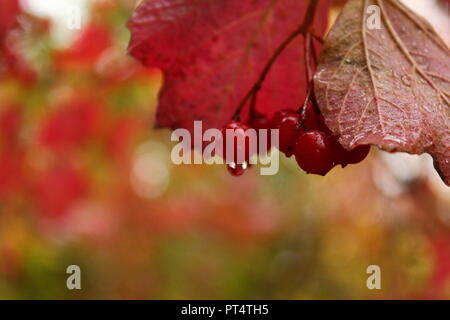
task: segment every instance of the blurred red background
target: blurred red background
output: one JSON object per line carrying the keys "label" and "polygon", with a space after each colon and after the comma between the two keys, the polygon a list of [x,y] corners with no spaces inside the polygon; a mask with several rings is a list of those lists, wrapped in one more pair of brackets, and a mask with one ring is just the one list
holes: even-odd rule
{"label": "blurred red background", "polygon": [[[70,30],[59,19],[67,13],[45,11],[39,0],[18,1],[4,0],[0,3],[0,299],[140,298],[155,299],[191,298],[232,298],[337,299],[360,298],[450,298],[450,194],[433,171],[428,157],[389,156],[372,149],[370,159],[359,165],[344,169],[336,168],[325,178],[307,175],[298,170],[294,160],[283,159],[279,175],[269,177],[259,176],[259,170],[251,170],[238,180],[228,175],[226,168],[219,166],[174,166],[170,160],[170,131],[152,129],[158,91],[163,80],[158,70],[144,69],[125,53],[129,37],[126,22],[137,2],[132,0],[101,0],[82,1],[81,29]],[[74,263],[82,269],[82,291],[69,291],[66,287],[66,268]],[[382,290],[368,290],[366,268],[374,263],[382,269]]]}

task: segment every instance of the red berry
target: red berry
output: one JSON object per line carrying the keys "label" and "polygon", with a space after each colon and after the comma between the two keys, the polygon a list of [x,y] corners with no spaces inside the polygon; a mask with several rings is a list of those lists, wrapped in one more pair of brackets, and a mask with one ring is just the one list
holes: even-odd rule
{"label": "red berry", "polygon": [[223,129],[225,130],[227,129],[231,129],[235,130],[240,129],[246,130],[250,128],[250,127],[243,123],[236,121],[233,120],[233,121],[228,122],[224,127]]}
{"label": "red berry", "polygon": [[344,164],[356,164],[362,162],[368,155],[370,151],[370,146],[368,145],[364,145],[362,146],[356,147],[356,148],[350,151],[344,149],[345,151],[343,154],[342,160],[341,161],[346,163]]}
{"label": "red berry", "polygon": [[281,121],[285,116],[293,113],[293,111],[288,109],[284,109],[279,111],[274,114],[271,121],[272,123],[271,127],[277,127],[275,126],[281,122]]}
{"label": "red berry", "polygon": [[339,164],[344,168],[349,164],[346,159],[348,151],[342,147],[342,145],[331,135],[331,131],[330,133],[326,132],[327,135],[331,144],[331,147],[335,165]]}
{"label": "red berry", "polygon": [[244,174],[248,167],[247,163],[240,164],[232,163],[230,164],[228,164],[227,167],[228,170],[231,175],[236,177],[240,176]]}
{"label": "red berry", "polygon": [[258,114],[250,123],[251,127],[255,129],[257,131],[258,137],[258,154],[262,155],[266,153],[261,150],[260,149],[260,134],[263,133],[259,130],[267,130],[266,146],[266,150],[263,151],[268,151],[271,149],[272,145],[271,141],[271,137],[272,121],[270,120],[266,117],[264,115]]}
{"label": "red berry", "polygon": [[256,130],[263,129],[270,129],[272,126],[271,120],[269,119],[265,116],[261,114],[257,114],[250,122],[250,126]]}
{"label": "red berry", "polygon": [[304,131],[300,125],[300,115],[294,112],[289,112],[291,113],[285,115],[277,124],[274,123],[276,129],[279,129],[279,150],[284,153],[288,157],[292,156],[294,152],[295,146],[296,140],[297,142],[298,136]]}
{"label": "red berry", "polygon": [[350,164],[356,164],[364,160],[367,156],[370,150],[370,146],[365,145],[357,147],[354,149],[349,151],[342,147],[340,143],[332,137],[330,135],[330,139],[332,140],[332,146],[336,164],[340,164],[343,168]]}
{"label": "red berry", "polygon": [[[222,138],[223,148],[221,156],[228,162],[232,162],[240,164],[244,162],[249,162],[251,156],[250,143],[250,139],[246,136],[249,132],[247,131],[252,129],[248,126],[242,123],[234,121],[231,121],[225,125],[222,131]],[[227,153],[232,151],[226,149],[228,145],[233,145],[234,149],[234,155],[233,159],[227,159],[228,154]],[[227,141],[227,130],[232,130],[234,134],[234,141]],[[242,154],[244,158],[239,160],[238,156]]]}
{"label": "red berry", "polygon": [[298,139],[295,149],[295,156],[298,164],[305,172],[313,174],[325,175],[334,167],[335,163],[333,153],[333,143],[326,133],[314,130],[302,134]]}
{"label": "red berry", "polygon": [[325,122],[324,118],[322,114],[319,114],[318,116],[319,130],[324,132],[328,134],[330,136],[332,136],[332,132],[331,131],[327,126]]}
{"label": "red berry", "polygon": [[319,120],[319,116],[316,112],[315,108],[311,102],[309,102],[302,111],[302,121],[305,129],[308,130],[320,130],[321,128],[320,122]]}

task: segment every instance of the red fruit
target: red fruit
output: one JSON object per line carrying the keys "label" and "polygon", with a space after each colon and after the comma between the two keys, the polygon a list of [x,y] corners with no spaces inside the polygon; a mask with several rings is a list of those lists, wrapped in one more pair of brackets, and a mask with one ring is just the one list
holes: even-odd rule
{"label": "red fruit", "polygon": [[300,115],[296,113],[291,111],[290,113],[285,115],[278,123],[274,123],[276,129],[279,129],[279,150],[284,153],[287,157],[291,157],[294,153],[295,145],[299,135],[303,133],[303,129],[300,125]]}
{"label": "red fruit", "polygon": [[370,150],[370,146],[366,145],[357,147],[350,151],[343,148],[341,144],[335,139],[333,137],[329,136],[332,142],[333,153],[335,160],[335,164],[340,164],[343,168],[350,164],[356,164],[364,160],[367,156]]}
{"label": "red fruit", "polygon": [[319,115],[317,114],[315,109],[311,102],[309,102],[302,111],[301,117],[304,128],[309,131],[310,130],[318,130],[322,129],[320,124]]}
{"label": "red fruit", "polygon": [[342,146],[331,134],[331,132],[325,132],[331,144],[331,147],[335,165],[339,164],[344,168],[349,164],[346,159],[348,151],[342,147]]}
{"label": "red fruit", "polygon": [[340,164],[343,168],[349,164],[355,164],[360,162],[364,160],[367,156],[370,150],[370,146],[359,146],[353,150],[349,151],[343,148],[339,142],[333,137],[331,132],[326,125],[322,114],[316,114],[312,105],[310,103],[304,111],[303,115],[305,115],[305,127],[309,130],[313,127],[317,127],[317,129],[325,133],[329,138],[332,143],[333,152],[335,160],[335,164]]}
{"label": "red fruit", "polygon": [[332,136],[332,132],[331,131],[327,126],[325,122],[324,118],[322,114],[319,114],[318,117],[319,131],[322,131],[326,133],[330,136]]}
{"label": "red fruit", "polygon": [[[222,157],[228,162],[233,162],[238,164],[242,164],[245,162],[249,162],[251,155],[250,144],[250,140],[246,135],[250,133],[247,131],[252,129],[250,127],[242,123],[234,121],[232,121],[225,125],[222,131],[223,141],[223,146]],[[228,159],[228,153],[232,152],[226,148],[229,145],[234,147],[234,155],[233,159]],[[227,141],[227,133],[230,129],[234,133],[234,141]],[[237,157],[243,155],[243,160]],[[230,153],[229,157],[231,157]]]}
{"label": "red fruit", "polygon": [[334,167],[335,163],[333,152],[333,142],[330,137],[328,137],[326,133],[316,130],[312,130],[301,135],[298,139],[295,149],[295,156],[298,164],[305,172],[313,174],[325,175]]}
{"label": "red fruit", "polygon": [[247,163],[241,164],[232,163],[227,165],[227,168],[229,172],[232,176],[236,176],[236,177],[240,176],[244,174],[248,167]]}
{"label": "red fruit", "polygon": [[272,122],[271,127],[274,128],[279,124],[284,117],[290,114],[294,113],[294,111],[288,109],[284,109],[277,112],[273,115],[271,122]]}
{"label": "red fruit", "polygon": [[344,149],[344,153],[342,154],[341,163],[350,164],[356,164],[362,162],[368,155],[370,151],[370,146],[366,145],[361,146],[357,147],[356,148],[350,151]]}
{"label": "red fruit", "polygon": [[263,115],[258,114],[250,123],[251,127],[253,128],[257,131],[258,137],[258,154],[262,155],[264,154],[263,150],[260,150],[260,134],[261,134],[260,130],[266,130],[267,135],[266,142],[266,150],[264,151],[268,151],[272,148],[271,137],[272,121]]}
{"label": "red fruit", "polygon": [[250,129],[250,127],[243,123],[236,121],[233,121],[235,120],[229,122],[224,126],[224,130],[229,129],[237,130],[240,129],[246,130]]}
{"label": "red fruit", "polygon": [[[204,128],[217,127],[217,123],[227,123],[232,112],[230,108],[239,105],[250,89],[258,92],[258,99],[251,99],[257,110],[266,114],[275,113],[277,105],[293,108],[293,104],[304,96],[308,85],[304,75],[303,42],[287,46],[274,65],[267,66],[269,60],[274,51],[298,25],[298,17],[306,15],[308,1],[291,0],[275,1],[260,0],[242,1],[229,0],[215,1],[182,0],[145,1],[137,8],[128,24],[132,36],[127,52],[147,66],[160,68],[166,76],[160,98],[156,120],[156,127],[180,128],[191,129],[193,120],[202,119]],[[314,32],[321,36],[327,28],[328,1],[322,1],[315,14]],[[259,78],[265,78],[264,85],[254,82]],[[270,16],[261,19],[261,14],[270,11]],[[264,36],[260,32],[256,30],[264,30]],[[208,73],[215,77],[206,77]]]}
{"label": "red fruit", "polygon": [[250,126],[256,130],[263,129],[269,129],[272,127],[272,123],[270,119],[269,119],[263,115],[259,114],[257,114],[250,122]]}

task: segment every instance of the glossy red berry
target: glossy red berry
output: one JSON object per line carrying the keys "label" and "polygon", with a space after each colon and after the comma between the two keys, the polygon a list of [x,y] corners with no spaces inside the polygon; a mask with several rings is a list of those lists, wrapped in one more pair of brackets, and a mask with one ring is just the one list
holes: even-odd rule
{"label": "glossy red berry", "polygon": [[325,122],[325,120],[322,114],[319,114],[318,117],[318,121],[319,129],[317,129],[326,133],[330,136],[332,136],[332,132],[331,131],[327,126]]}
{"label": "glossy red berry", "polygon": [[332,141],[332,147],[336,165],[337,164],[340,164],[343,168],[350,164],[356,164],[364,160],[367,156],[370,150],[370,146],[366,145],[360,146],[350,151],[343,148],[341,144],[335,139],[331,136],[329,136]]}
{"label": "glossy red berry", "polygon": [[[258,137],[258,147],[257,145],[259,155],[263,155],[264,154],[271,149],[272,145],[271,141],[271,137],[272,121],[263,115],[259,114],[257,114],[255,118],[250,122],[251,127],[257,131]],[[268,131],[265,131],[267,135],[265,140],[266,142],[266,150],[263,149],[260,145],[260,139],[262,139],[262,134],[264,129]]]}
{"label": "glossy red berry", "polygon": [[265,116],[261,114],[257,114],[250,122],[250,126],[256,130],[263,129],[270,129],[272,126],[271,120]]}
{"label": "glossy red berry", "polygon": [[333,143],[330,137],[326,133],[316,130],[312,130],[303,134],[298,138],[295,150],[295,156],[298,164],[305,172],[313,174],[326,175],[335,165],[335,161],[333,153]]}
{"label": "glossy red berry", "polygon": [[343,153],[342,160],[340,160],[346,164],[356,164],[362,162],[368,155],[370,151],[370,146],[366,145],[361,146],[357,147],[356,148],[350,151],[347,150]]}
{"label": "glossy red berry", "polygon": [[273,116],[271,122],[271,127],[276,127],[276,125],[278,125],[284,117],[288,115],[293,113],[295,111],[293,111],[289,109],[282,109],[284,110],[277,111]]}
{"label": "glossy red berry", "polygon": [[291,157],[294,153],[295,145],[299,135],[303,133],[303,130],[300,124],[300,115],[294,112],[290,112],[283,117],[278,123],[274,123],[274,127],[279,130],[279,150],[284,153],[287,157]]}
{"label": "glossy red berry", "polygon": [[331,132],[325,132],[329,139],[331,147],[335,165],[341,165],[343,169],[344,168],[349,164],[346,159],[348,151],[342,147],[342,146],[331,134]]}
{"label": "glossy red berry", "polygon": [[238,177],[238,176],[242,176],[248,168],[248,167],[247,163],[240,164],[232,163],[227,165],[228,172],[233,176]]}
{"label": "glossy red berry", "polygon": [[319,114],[317,114],[315,109],[312,103],[310,101],[304,108],[301,113],[301,117],[303,124],[304,128],[309,131],[310,130],[318,130],[322,129],[321,126],[319,118]]}
{"label": "glossy red berry", "polygon": [[[251,156],[250,141],[248,137],[246,136],[251,128],[243,123],[235,121],[231,121],[225,125],[222,131],[222,142],[223,148],[221,156],[228,162],[232,162],[240,164],[244,162],[248,163]],[[228,141],[227,132],[232,130],[234,141]],[[234,146],[233,157],[229,159],[226,157],[231,157],[231,150],[226,149],[231,146]],[[239,155],[243,155],[243,159],[239,159]]]}

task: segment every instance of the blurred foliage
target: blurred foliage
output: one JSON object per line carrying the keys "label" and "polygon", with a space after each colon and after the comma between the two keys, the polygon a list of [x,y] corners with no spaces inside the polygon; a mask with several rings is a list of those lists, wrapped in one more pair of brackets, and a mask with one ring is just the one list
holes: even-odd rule
{"label": "blurred foliage", "polygon": [[[115,298],[182,299],[233,299],[244,298],[311,299],[450,298],[450,246],[448,192],[437,192],[425,177],[399,182],[403,189],[393,195],[377,182],[377,177],[387,175],[387,168],[379,169],[378,153],[372,152],[371,159],[360,165],[345,169],[336,168],[326,177],[308,176],[300,171],[293,160],[283,160],[278,176],[259,177],[257,167],[236,180],[221,166],[173,166],[170,161],[170,133],[166,130],[152,130],[152,123],[162,77],[158,71],[143,68],[125,54],[129,35],[125,24],[135,5],[135,1],[117,0],[92,1],[90,5],[90,18],[68,48],[59,48],[50,35],[51,21],[18,11],[18,23],[10,22],[0,26],[0,298],[57,299]],[[73,264],[82,268],[82,291],[69,291],[66,287],[66,267]],[[368,290],[366,268],[374,263],[382,269],[382,290]]]}

